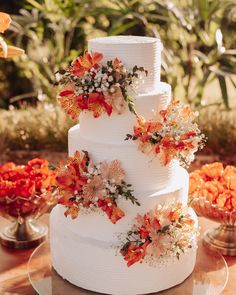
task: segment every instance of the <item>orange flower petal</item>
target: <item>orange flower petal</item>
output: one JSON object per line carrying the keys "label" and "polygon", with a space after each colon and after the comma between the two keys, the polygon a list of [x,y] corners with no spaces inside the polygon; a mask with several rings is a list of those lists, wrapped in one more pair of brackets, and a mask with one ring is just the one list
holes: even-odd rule
{"label": "orange flower petal", "polygon": [[207,164],[201,167],[201,173],[206,176],[206,178],[215,179],[219,179],[223,176],[224,170],[223,164],[219,162],[214,162],[216,163]]}
{"label": "orange flower petal", "polygon": [[9,14],[1,12],[0,13],[0,33],[4,33],[5,30],[9,28],[7,27],[9,27],[11,22],[11,18]]}
{"label": "orange flower petal", "polygon": [[24,50],[20,48],[12,46],[7,46],[7,52],[5,53],[3,49],[2,51],[1,45],[0,43],[0,58],[9,58],[19,56],[23,54],[24,52]]}

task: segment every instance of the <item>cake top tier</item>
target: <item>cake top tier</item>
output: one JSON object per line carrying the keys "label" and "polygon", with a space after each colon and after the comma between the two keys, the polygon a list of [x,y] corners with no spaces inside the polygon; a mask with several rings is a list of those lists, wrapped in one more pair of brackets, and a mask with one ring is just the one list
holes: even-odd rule
{"label": "cake top tier", "polygon": [[142,93],[150,92],[156,90],[160,81],[160,77],[161,57],[162,45],[161,40],[157,38],[136,36],[112,36],[110,37],[104,37],[92,39],[88,41],[88,50],[91,52],[99,52],[103,54],[104,61],[110,60],[116,58],[120,59],[125,66],[129,68],[133,68],[136,64],[139,67],[145,67],[143,68],[149,72],[144,82],[139,88],[139,92]]}
{"label": "cake top tier", "polygon": [[138,36],[134,36],[128,35],[129,36],[121,35],[117,35],[119,36],[100,37],[89,40],[89,43],[93,43],[112,44],[147,44],[159,42],[159,43],[161,42],[160,39],[151,37]]}

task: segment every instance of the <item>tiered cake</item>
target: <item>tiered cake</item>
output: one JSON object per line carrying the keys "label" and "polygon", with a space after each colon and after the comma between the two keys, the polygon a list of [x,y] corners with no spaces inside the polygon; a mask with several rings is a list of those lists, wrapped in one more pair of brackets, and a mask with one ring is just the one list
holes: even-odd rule
{"label": "tiered cake", "polygon": [[[184,281],[192,273],[195,263],[196,251],[194,247],[187,252],[180,255],[179,259],[171,259],[155,267],[144,263],[138,263],[128,268],[122,257],[114,248],[119,243],[117,233],[128,232],[137,213],[143,214],[158,205],[170,200],[180,201],[183,205],[187,205],[188,191],[188,174],[185,169],[181,168],[177,160],[173,160],[166,166],[162,165],[158,155],[152,156],[141,152],[134,141],[124,141],[125,135],[131,133],[136,120],[135,115],[127,109],[124,113],[110,115],[104,114],[95,119],[90,112],[83,112],[80,117],[80,123],[69,130],[69,154],[72,156],[76,150],[86,150],[92,155],[94,162],[109,161],[116,159],[121,162],[126,175],[127,182],[132,184],[134,191],[134,195],[138,200],[141,206],[136,206],[125,200],[119,200],[119,206],[125,211],[125,216],[114,225],[101,214],[95,211],[88,214],[81,214],[78,218],[73,220],[69,217],[64,218],[64,206],[57,205],[52,212],[50,220],[51,226],[51,237],[52,263],[55,270],[64,278],[77,286],[97,292],[109,294],[143,294],[157,292],[171,287]],[[160,71],[162,44],[160,40],[156,38],[129,36],[118,36],[93,39],[89,41],[88,52],[99,52],[103,54],[104,61],[112,59],[119,58],[126,67],[131,68],[135,65],[142,65],[148,72],[143,82],[132,95],[137,113],[148,119],[152,118],[155,112],[166,108],[170,100],[171,86],[160,81]],[[194,213],[190,214],[195,218]]]}

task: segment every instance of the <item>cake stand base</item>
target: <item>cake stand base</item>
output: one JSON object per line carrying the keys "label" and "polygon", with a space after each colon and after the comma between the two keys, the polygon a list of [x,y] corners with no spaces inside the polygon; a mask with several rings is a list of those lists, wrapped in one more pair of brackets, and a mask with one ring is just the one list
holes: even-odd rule
{"label": "cake stand base", "polygon": [[[159,295],[202,295],[204,294],[217,295],[221,294],[228,280],[228,268],[226,263],[221,254],[212,251],[202,246],[202,240],[200,240],[195,268],[192,274],[181,284],[169,289],[154,294]],[[45,242],[35,249],[30,258],[28,264],[28,276],[31,283],[38,295],[63,295],[67,294],[74,295],[98,295],[99,293],[86,290],[73,285],[59,276],[53,269],[51,263],[50,246],[49,242]],[[105,284],[110,282],[104,282]]]}
{"label": "cake stand base", "polygon": [[0,229],[0,243],[4,246],[11,248],[18,249],[26,249],[35,247],[42,243],[46,239],[48,231],[48,227],[45,225],[35,220],[29,220],[27,219],[20,222],[15,221],[8,225]]}
{"label": "cake stand base", "polygon": [[204,245],[208,247],[213,250],[217,251],[224,255],[232,256],[236,256],[236,226],[230,225],[220,225],[219,227],[211,229],[205,232],[203,240]]}

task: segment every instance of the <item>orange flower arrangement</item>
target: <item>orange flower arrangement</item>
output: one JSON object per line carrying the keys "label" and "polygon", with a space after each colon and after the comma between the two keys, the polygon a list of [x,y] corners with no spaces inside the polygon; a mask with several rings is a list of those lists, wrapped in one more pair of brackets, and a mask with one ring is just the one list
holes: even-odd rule
{"label": "orange flower arrangement", "polygon": [[[6,58],[11,57],[18,56],[24,53],[24,50],[21,49],[17,47],[12,46],[8,46],[1,36],[0,39],[0,57],[2,58]],[[11,20],[10,15],[6,13],[0,12],[0,33],[4,33],[6,29],[10,26],[11,22]]]}
{"label": "orange flower arrangement", "polygon": [[196,123],[193,121],[195,116],[188,105],[181,105],[179,101],[172,101],[168,106],[166,110],[162,110],[157,114],[155,119],[147,121],[141,116],[137,116],[137,123],[133,130],[133,134],[127,134],[126,139],[138,140],[139,147],[142,152],[148,153],[152,152],[155,155],[159,153],[162,164],[165,166],[170,163],[172,159],[178,159],[183,166],[188,166],[194,158],[193,156],[197,149],[203,147],[204,137],[201,133]]}
{"label": "orange flower arrangement", "polygon": [[197,230],[194,225],[194,221],[191,216],[183,206],[181,203],[174,203],[173,203],[160,206],[155,209],[150,211],[143,215],[137,215],[135,224],[127,234],[125,240],[120,248],[120,252],[129,267],[135,263],[145,261],[153,265],[159,262],[160,259],[167,259],[173,257],[179,258],[179,256],[190,248],[194,246],[195,237]]}
{"label": "orange flower arrangement", "polygon": [[55,184],[55,177],[54,172],[50,170],[48,161],[44,159],[35,158],[27,163],[26,165],[16,165],[15,163],[11,162],[5,164],[0,166],[0,209],[9,215],[15,217],[30,214],[37,210],[39,200],[47,197],[52,191]]}
{"label": "orange flower arrangement", "polygon": [[70,66],[66,70],[62,70],[57,73],[57,75],[59,82],[62,86],[59,96],[59,101],[61,105],[72,118],[76,118],[84,110],[92,112],[95,118],[99,117],[105,111],[109,116],[114,112],[120,115],[125,109],[127,105],[131,112],[135,113],[132,98],[128,95],[127,88],[134,85],[134,80],[138,78],[140,73],[145,71],[142,67],[135,66],[132,70],[128,70],[122,65],[121,61],[116,58],[107,62],[102,64],[103,55],[97,52],[91,53],[85,52],[83,55],[74,60]]}
{"label": "orange flower arrangement", "polygon": [[227,166],[224,168],[222,163],[216,162],[215,163],[207,164],[201,167],[201,169],[193,171],[190,175],[190,188],[189,190],[190,198],[199,197],[204,197],[213,204],[215,204],[220,208],[231,211],[232,210],[236,210],[236,166]]}
{"label": "orange flower arrangement", "polygon": [[59,196],[61,196],[57,203],[64,205],[67,209],[64,216],[71,215],[72,219],[77,218],[80,211],[83,210],[92,210],[101,209],[107,216],[113,224],[114,224],[126,214],[118,207],[118,199],[123,197],[128,200],[137,205],[139,204],[132,194],[131,185],[126,183],[124,180],[125,174],[121,166],[119,161],[115,160],[110,163],[103,161],[98,165],[94,165],[87,152],[81,152],[77,151],[73,157],[69,157],[66,165],[60,164],[56,171],[56,183],[58,187]]}

